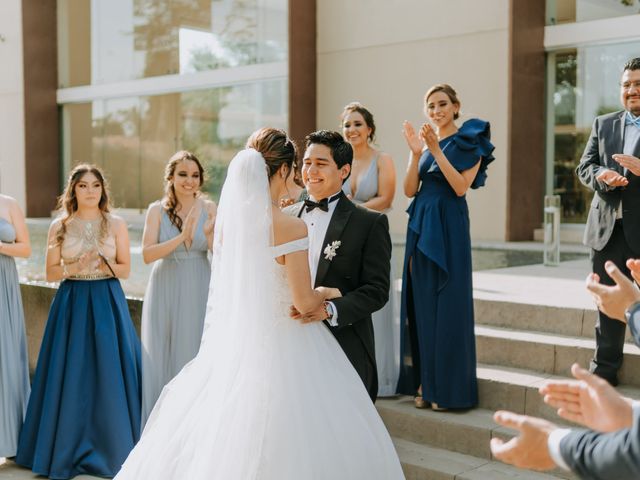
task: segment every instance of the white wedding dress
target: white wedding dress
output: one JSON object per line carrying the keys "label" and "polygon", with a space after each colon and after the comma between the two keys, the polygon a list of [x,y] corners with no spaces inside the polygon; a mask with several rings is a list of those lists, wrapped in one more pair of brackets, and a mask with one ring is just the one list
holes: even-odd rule
{"label": "white wedding dress", "polygon": [[305,238],[273,247],[271,206],[264,158],[255,150],[243,150],[231,162],[221,198],[216,225],[211,285],[203,338],[199,353],[164,389],[147,423],[141,439],[117,476],[116,480],[388,480],[405,479],[399,461],[390,438],[360,379],[331,333],[322,323],[301,324],[287,316],[291,300],[284,267],[276,263],[275,257],[306,249],[309,241]]}

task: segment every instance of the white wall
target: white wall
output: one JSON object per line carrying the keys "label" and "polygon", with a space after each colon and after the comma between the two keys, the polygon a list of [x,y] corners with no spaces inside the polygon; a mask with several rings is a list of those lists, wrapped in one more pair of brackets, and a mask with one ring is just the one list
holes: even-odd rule
{"label": "white wall", "polygon": [[472,238],[476,240],[504,240],[506,228],[507,130],[506,124],[508,101],[508,0],[448,0],[403,0],[391,2],[384,0],[323,0],[318,2],[318,128],[338,129],[342,106],[351,101],[360,101],[372,111],[376,120],[378,145],[394,157],[399,175],[394,209],[390,215],[392,234],[404,236],[408,201],[401,191],[408,153],[401,131],[402,120],[408,119],[416,125],[424,121],[422,99],[429,86],[436,83],[451,83],[458,92],[464,115],[461,119],[477,116],[491,122],[496,161],[490,166],[487,186],[467,195],[471,213]]}
{"label": "white wall", "polygon": [[5,40],[0,42],[0,64],[1,68],[0,81],[0,191],[17,199],[24,211],[26,202],[24,130],[24,124],[22,34],[21,0],[1,0],[0,5],[0,34]]}

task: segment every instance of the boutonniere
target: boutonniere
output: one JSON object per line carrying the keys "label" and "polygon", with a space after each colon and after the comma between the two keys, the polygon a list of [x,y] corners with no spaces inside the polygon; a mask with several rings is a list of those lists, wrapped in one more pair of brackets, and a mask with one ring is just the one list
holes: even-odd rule
{"label": "boutonniere", "polygon": [[341,241],[337,240],[329,244],[327,244],[324,250],[324,258],[327,260],[331,261],[336,255],[336,250],[340,247],[341,243]]}

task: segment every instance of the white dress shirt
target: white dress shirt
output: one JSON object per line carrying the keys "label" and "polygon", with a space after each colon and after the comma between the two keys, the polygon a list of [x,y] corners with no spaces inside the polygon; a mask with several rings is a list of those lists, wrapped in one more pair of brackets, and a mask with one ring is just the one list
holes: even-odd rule
{"label": "white dress shirt", "polygon": [[[326,233],[337,204],[340,198],[328,203],[328,211],[324,212],[320,208],[316,208],[309,212],[306,211],[306,207],[301,207],[303,208],[301,217],[307,226],[309,241],[309,266],[311,274],[312,286],[314,286],[320,257],[325,247],[323,244]],[[333,317],[329,320],[329,324],[333,326],[337,326],[338,313],[333,302],[329,302],[333,309]],[[327,198],[331,198],[340,192],[339,190]],[[316,201],[316,199],[310,196],[311,200]]]}
{"label": "white dress shirt", "polygon": [[[637,125],[629,123],[625,125],[624,139],[623,150],[623,154],[628,155],[633,155],[637,144],[640,139],[640,129]],[[622,219],[622,199],[616,212],[616,219]],[[627,168],[623,168],[623,173],[626,177],[627,172]],[[631,113],[627,113],[632,119],[636,118]],[[625,118],[626,121],[626,115]]]}

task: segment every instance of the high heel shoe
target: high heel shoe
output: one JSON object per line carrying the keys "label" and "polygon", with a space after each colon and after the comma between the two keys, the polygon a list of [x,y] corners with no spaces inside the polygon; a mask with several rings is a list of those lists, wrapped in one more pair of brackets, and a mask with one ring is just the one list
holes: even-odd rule
{"label": "high heel shoe", "polygon": [[449,410],[445,407],[440,407],[437,403],[433,402],[431,402],[431,407],[433,411],[440,411],[440,412]]}
{"label": "high heel shoe", "polygon": [[429,408],[430,404],[430,403],[424,400],[421,395],[414,397],[414,402],[415,408],[422,409]]}

